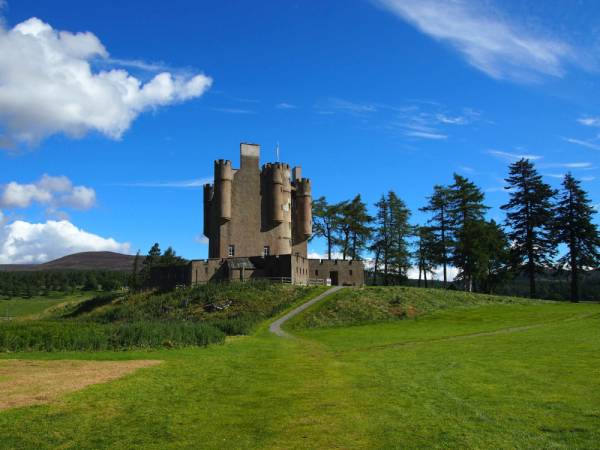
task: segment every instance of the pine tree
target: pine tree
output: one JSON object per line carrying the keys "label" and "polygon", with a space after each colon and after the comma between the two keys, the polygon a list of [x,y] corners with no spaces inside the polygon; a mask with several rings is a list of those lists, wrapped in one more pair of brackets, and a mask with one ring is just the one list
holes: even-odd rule
{"label": "pine tree", "polygon": [[331,259],[333,246],[335,241],[335,237],[339,224],[339,204],[329,204],[326,200],[326,198],[322,196],[317,199],[313,202],[313,235],[310,239],[321,237],[325,239],[327,243],[327,251],[328,259]]}
{"label": "pine tree", "polygon": [[447,282],[447,266],[449,262],[449,250],[451,246],[451,237],[449,219],[450,196],[451,192],[448,188],[440,185],[435,185],[433,194],[428,199],[428,204],[419,210],[430,213],[433,215],[428,221],[435,240],[437,244],[434,248],[435,252],[434,257],[434,263],[443,267],[443,276],[444,286]]}
{"label": "pine tree", "polygon": [[408,269],[411,267],[411,255],[410,246],[408,239],[414,236],[414,227],[409,224],[411,213],[404,202],[392,191],[390,191],[387,198],[390,217],[390,225],[391,237],[390,256],[389,260],[393,272],[401,277],[406,277]]}
{"label": "pine tree", "polygon": [[418,286],[421,287],[421,276],[423,273],[424,284],[426,288],[428,287],[427,274],[432,274],[436,265],[439,254],[439,243],[435,234],[433,227],[425,226],[421,226],[417,228],[418,243],[417,241],[417,248],[415,252],[415,258],[419,271]]}
{"label": "pine tree", "polygon": [[478,257],[479,251],[478,244],[479,234],[481,230],[480,223],[484,221],[484,215],[488,207],[483,204],[484,194],[474,183],[458,174],[454,174],[454,182],[450,187],[450,200],[448,212],[449,224],[453,237],[451,261],[460,270],[457,278],[463,280],[465,290],[471,291],[478,267]]}
{"label": "pine tree", "polygon": [[509,202],[501,207],[507,214],[506,224],[510,229],[508,236],[511,243],[511,265],[513,270],[519,272],[523,269],[529,279],[530,295],[533,299],[536,295],[536,274],[550,266],[552,257],[555,253],[555,244],[551,238],[552,210],[552,200],[555,193],[550,186],[543,182],[532,162],[526,159],[522,159],[510,165],[509,176],[506,180],[507,184],[505,188],[511,192]]}
{"label": "pine tree", "polygon": [[334,240],[335,244],[339,246],[344,260],[349,256],[352,259],[360,259],[360,255],[365,248],[372,234],[372,230],[369,225],[374,219],[368,214],[366,204],[362,202],[360,194],[350,201],[345,201],[335,206],[338,213],[338,233]]}
{"label": "pine tree", "polygon": [[375,254],[373,272],[373,283],[377,285],[380,265],[383,264],[384,283],[387,284],[388,276],[388,262],[386,250],[389,246],[390,235],[389,230],[390,226],[389,221],[388,204],[384,195],[382,195],[381,199],[375,204],[377,211],[375,218],[375,225],[373,237],[373,242],[369,250]]}
{"label": "pine tree", "polygon": [[574,302],[579,301],[579,285],[580,271],[587,267],[594,268],[600,266],[600,235],[597,225],[591,222],[595,211],[587,194],[581,187],[579,182],[569,173],[564,178],[560,195],[555,211],[555,217],[553,229],[555,242],[559,244],[565,244],[567,248],[565,255],[560,258],[558,262],[562,267],[569,266],[571,278],[571,290],[570,299]]}

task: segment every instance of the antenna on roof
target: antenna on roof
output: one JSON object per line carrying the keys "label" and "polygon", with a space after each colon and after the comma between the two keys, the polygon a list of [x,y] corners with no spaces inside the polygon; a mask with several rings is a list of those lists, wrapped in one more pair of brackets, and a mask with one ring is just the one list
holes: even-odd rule
{"label": "antenna on roof", "polygon": [[280,158],[280,148],[279,141],[277,141],[276,150],[276,161],[279,162]]}

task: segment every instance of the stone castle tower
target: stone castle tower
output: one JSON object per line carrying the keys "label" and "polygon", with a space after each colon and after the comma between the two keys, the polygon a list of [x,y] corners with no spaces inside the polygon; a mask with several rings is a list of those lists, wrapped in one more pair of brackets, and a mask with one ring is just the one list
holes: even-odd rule
{"label": "stone castle tower", "polygon": [[291,170],[288,164],[278,162],[264,164],[261,169],[259,165],[260,148],[258,145],[241,143],[240,148],[241,160],[239,169],[234,169],[230,160],[217,160],[214,164],[214,184],[205,184],[204,189],[204,234],[209,240],[209,259],[240,257],[295,255],[307,258],[307,242],[312,234],[312,196],[310,179],[302,178],[301,167],[296,167]]}
{"label": "stone castle tower", "polygon": [[[241,143],[240,147],[241,159],[239,169],[234,169],[230,160],[217,160],[214,164],[214,183],[204,185],[204,233],[209,240],[208,260],[191,260],[181,282],[193,285],[221,280],[242,281],[261,279],[297,284],[327,284],[357,286],[364,284],[364,267],[362,261],[309,259],[307,255],[307,243],[312,234],[312,187],[309,179],[303,178],[300,167],[291,168],[288,164],[277,162],[259,165],[260,146]],[[165,282],[176,283],[180,281],[175,274],[165,273]]]}

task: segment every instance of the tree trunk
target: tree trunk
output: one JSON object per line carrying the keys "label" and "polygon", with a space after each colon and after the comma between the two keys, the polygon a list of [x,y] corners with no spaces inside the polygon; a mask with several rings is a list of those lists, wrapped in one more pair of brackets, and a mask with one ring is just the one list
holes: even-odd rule
{"label": "tree trunk", "polygon": [[418,266],[419,270],[418,277],[418,287],[421,287],[421,279],[422,267],[422,263],[423,262],[419,261],[419,265]]}
{"label": "tree trunk", "polygon": [[423,271],[424,278],[424,282],[425,288],[428,288],[427,274],[427,270],[425,268]]}
{"label": "tree trunk", "polygon": [[444,209],[442,205],[441,214],[441,223],[440,223],[442,243],[442,248],[443,256],[442,254],[443,270],[443,282],[445,288],[447,284],[447,258],[446,239],[445,235],[446,231],[446,225],[445,220]]}
{"label": "tree trunk", "polygon": [[332,240],[332,232],[330,227],[327,227],[327,238],[328,256],[328,260],[331,260]]}
{"label": "tree trunk", "polygon": [[374,285],[377,285],[377,279],[379,263],[380,254],[380,250],[381,249],[377,248],[376,253],[374,265],[374,269],[373,282]]}

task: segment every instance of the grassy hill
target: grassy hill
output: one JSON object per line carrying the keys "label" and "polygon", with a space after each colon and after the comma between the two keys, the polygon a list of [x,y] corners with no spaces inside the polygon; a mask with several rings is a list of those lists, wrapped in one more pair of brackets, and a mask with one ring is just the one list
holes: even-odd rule
{"label": "grassy hill", "polygon": [[435,289],[420,289],[400,286],[388,287],[379,286],[348,290],[343,290],[330,297],[327,301],[316,305],[306,313],[292,321],[288,326],[295,329],[358,325],[379,322],[384,322],[418,318],[437,311],[454,308],[473,308],[486,305],[525,305],[538,304],[543,301],[523,298],[470,293],[458,291]]}
{"label": "grassy hill", "polygon": [[35,271],[58,270],[101,270],[131,272],[133,267],[135,255],[128,255],[112,252],[81,252],[63,257],[55,260],[40,264],[22,264],[0,265],[0,271]]}
{"label": "grassy hill", "polygon": [[[153,350],[0,354],[0,382],[5,392],[12,387],[12,374],[2,371],[2,359],[32,360],[31,371],[36,370],[38,360],[96,360],[158,360],[163,362],[112,382],[78,391],[46,405],[0,410],[0,440],[8,448],[197,448],[362,448],[598,448],[600,432],[600,306],[491,297],[436,290],[393,288],[346,289],[305,312],[289,328],[297,339],[282,339],[268,333],[265,325],[254,326],[248,337],[229,339],[222,345]],[[166,316],[186,320],[212,313],[197,307],[208,304],[200,297],[186,305],[184,296],[131,299],[100,305],[64,320],[73,324],[97,323],[113,316],[113,324],[124,323],[138,314],[148,319],[163,306]],[[219,302],[233,298],[242,311],[242,297],[265,303],[255,311],[268,311],[282,291],[276,287],[262,299],[256,286],[244,285],[217,292]],[[305,299],[287,297],[279,308]],[[410,307],[415,314],[393,314]]]}

